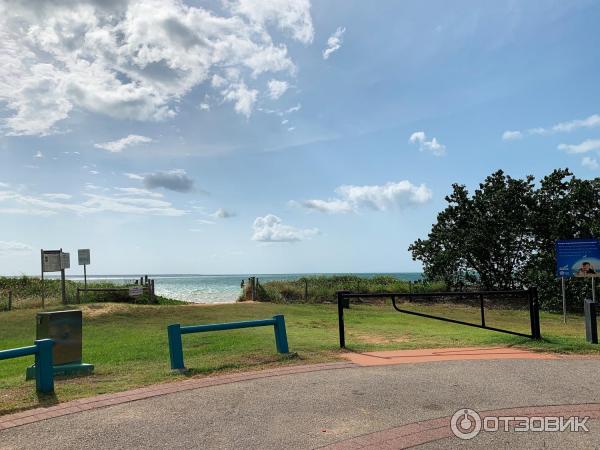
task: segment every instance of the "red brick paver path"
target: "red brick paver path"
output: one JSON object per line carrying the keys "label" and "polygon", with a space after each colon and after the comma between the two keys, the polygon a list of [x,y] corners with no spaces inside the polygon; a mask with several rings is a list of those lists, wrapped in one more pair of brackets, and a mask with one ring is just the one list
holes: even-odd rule
{"label": "red brick paver path", "polygon": [[[454,436],[450,426],[451,416],[402,425],[386,430],[356,437],[323,447],[322,450],[375,450],[390,449],[398,450],[405,449]],[[575,417],[590,417],[590,419],[600,419],[600,404],[596,403],[588,404],[558,405],[547,406],[525,407],[484,411],[479,413],[482,419],[492,416],[515,417],[548,417],[552,416]],[[458,445],[460,440],[456,438]]]}
{"label": "red brick paver path", "polygon": [[388,351],[357,353],[346,353],[343,356],[352,362],[360,366],[368,366],[389,365],[409,363],[419,363],[437,361],[468,360],[488,360],[511,359],[560,359],[560,356],[554,354],[533,352],[515,348],[501,347],[468,347],[465,348],[423,349],[411,350]]}

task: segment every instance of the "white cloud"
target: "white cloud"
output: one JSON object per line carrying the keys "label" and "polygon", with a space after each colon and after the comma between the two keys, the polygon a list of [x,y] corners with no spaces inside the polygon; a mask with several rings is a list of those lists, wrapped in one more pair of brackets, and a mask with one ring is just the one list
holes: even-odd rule
{"label": "white cloud", "polygon": [[138,174],[132,173],[127,173],[127,172],[122,175],[124,175],[128,178],[130,179],[137,180],[143,180],[144,178],[143,176]]}
{"label": "white cloud", "polygon": [[228,89],[222,91],[223,97],[225,101],[231,102],[235,103],[234,107],[235,111],[248,117],[252,114],[255,103],[257,99],[258,91],[254,89],[248,89],[245,83],[241,83],[233,84],[228,87]]}
{"label": "white cloud", "polygon": [[592,157],[586,156],[584,156],[581,162],[582,166],[592,170],[597,170],[600,166],[600,165],[597,159]]}
{"label": "white cloud", "polygon": [[415,185],[406,179],[398,182],[389,182],[383,185],[367,185],[363,186],[345,185],[338,187],[335,191],[339,198],[326,200],[320,200],[316,199],[299,202],[305,208],[327,213],[344,213],[355,212],[363,208],[379,211],[384,211],[392,209],[400,209],[423,204],[431,200],[432,196],[431,190],[425,184]]}
{"label": "white cloud", "polygon": [[162,198],[164,197],[162,193],[153,192],[149,190],[145,189],[130,187],[115,187],[114,189],[119,193],[116,195],[124,195],[143,196],[157,198]]}
{"label": "white cloud", "polygon": [[262,242],[294,242],[308,239],[318,234],[319,230],[315,228],[307,229],[301,229],[291,226],[283,224],[280,218],[272,214],[268,214],[265,216],[256,218],[253,225],[253,233],[252,240]]}
{"label": "white cloud", "polygon": [[98,143],[94,145],[94,147],[104,149],[114,153],[120,152],[124,149],[131,146],[142,143],[149,143],[154,141],[151,138],[139,135],[131,134],[127,136],[117,140],[103,143]]}
{"label": "white cloud", "polygon": [[210,105],[207,103],[201,103],[199,106],[201,110],[205,111],[209,111],[210,109]]}
{"label": "white cloud", "polygon": [[0,241],[0,255],[20,254],[29,253],[33,251],[32,247],[26,244],[18,242],[12,241]]}
{"label": "white cloud", "polygon": [[345,32],[345,28],[339,26],[334,33],[328,38],[326,47],[322,53],[323,59],[327,60],[332,54],[341,48],[343,41],[343,35]]}
{"label": "white cloud", "polygon": [[435,137],[430,140],[428,140],[425,132],[421,131],[417,131],[410,136],[409,141],[414,144],[419,144],[420,151],[427,151],[431,152],[434,156],[442,156],[446,154],[446,148],[444,144],[439,143]]}
{"label": "white cloud", "polygon": [[268,94],[271,99],[278,99],[287,91],[289,87],[289,83],[286,81],[272,79],[267,83],[269,92]]}
{"label": "white cloud", "polygon": [[72,198],[72,195],[63,193],[44,193],[43,196],[52,200],[68,200]]}
{"label": "white cloud", "polygon": [[[0,100],[5,108],[2,123],[8,135],[42,135],[55,132],[57,124],[68,117],[75,110],[83,110],[119,119],[162,120],[176,116],[178,102],[196,86],[210,87],[206,81],[212,80],[213,88],[221,90],[233,84],[225,93],[238,91],[246,79],[254,79],[264,73],[295,75],[296,68],[284,43],[274,41],[273,27],[284,32],[284,36],[305,43],[311,43],[314,33],[308,0],[277,0],[257,2],[252,0],[230,0],[210,10],[206,4],[190,6],[178,0],[134,0],[126,2],[75,2],[67,0],[55,0],[51,2],[4,2],[0,4]],[[236,111],[248,115],[248,95],[254,89],[247,89],[245,102],[236,99]],[[238,74],[232,82],[233,72]]]}
{"label": "white cloud", "polygon": [[311,5],[309,0],[271,0],[267,1],[245,0],[232,1],[230,6],[235,13],[241,14],[247,17],[253,22],[263,27],[268,23],[272,23],[278,26],[282,30],[290,34],[295,39],[306,44],[311,43],[314,36],[314,31],[310,13],[310,9]]}
{"label": "white cloud", "polygon": [[235,217],[236,214],[234,212],[227,210],[223,208],[220,208],[210,215],[213,217],[221,219],[225,219]]}
{"label": "white cloud", "polygon": [[519,139],[527,135],[547,135],[565,132],[571,132],[580,129],[586,129],[600,127],[600,115],[594,114],[584,119],[579,119],[568,121],[558,123],[549,127],[539,127],[527,129],[523,131],[505,131],[502,136],[503,140]]}
{"label": "white cloud", "polygon": [[574,154],[585,153],[595,150],[600,150],[600,140],[594,140],[588,139],[579,144],[559,144],[558,149],[566,151],[568,153]]}
{"label": "white cloud", "polygon": [[40,159],[44,157],[44,156],[41,151],[38,150],[34,156],[34,158],[36,158]]}
{"label": "white cloud", "polygon": [[[141,196],[140,192],[120,191],[116,196],[87,193],[83,194],[86,199],[81,202],[72,201],[64,195],[51,194],[51,196],[45,195],[38,197],[14,191],[0,191],[0,212],[7,214],[21,214],[47,216],[62,213],[74,213],[79,215],[110,212],[126,214],[172,216],[181,216],[187,214],[187,211],[175,208],[170,202],[154,197]],[[97,190],[104,189],[91,185],[85,187]]]}
{"label": "white cloud", "polygon": [[314,199],[312,200],[307,200],[300,202],[301,206],[313,210],[326,213],[348,213],[354,211],[353,207],[348,200],[324,200]]}
{"label": "white cloud", "polygon": [[204,225],[214,225],[215,223],[214,221],[203,219],[198,219],[195,221],[199,224]]}
{"label": "white cloud", "polygon": [[522,139],[523,135],[524,134],[520,131],[510,131],[508,130],[503,133],[502,138],[504,140],[508,140],[506,141],[513,140],[517,140]]}

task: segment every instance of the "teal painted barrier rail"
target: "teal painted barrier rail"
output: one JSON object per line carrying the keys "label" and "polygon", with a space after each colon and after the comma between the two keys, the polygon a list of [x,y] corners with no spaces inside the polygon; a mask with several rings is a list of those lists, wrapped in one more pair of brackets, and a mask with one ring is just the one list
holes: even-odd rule
{"label": "teal painted barrier rail", "polygon": [[280,353],[289,353],[284,315],[276,315],[271,319],[236,322],[209,324],[193,326],[187,326],[183,327],[179,324],[172,324],[167,327],[168,334],[171,368],[175,370],[185,370],[181,336],[185,334],[201,332],[217,331],[266,326],[273,326],[277,351]]}
{"label": "teal painted barrier rail", "polygon": [[35,340],[35,345],[31,346],[5,350],[0,351],[0,360],[10,359],[20,357],[35,355],[35,369],[36,387],[37,391],[44,393],[52,393],[54,389],[53,359],[52,350],[55,342],[51,339]]}

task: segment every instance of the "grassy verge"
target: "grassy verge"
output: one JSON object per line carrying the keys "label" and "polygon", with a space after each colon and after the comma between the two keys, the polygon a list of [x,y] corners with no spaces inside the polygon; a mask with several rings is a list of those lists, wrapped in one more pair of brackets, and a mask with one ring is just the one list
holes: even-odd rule
{"label": "grassy verge", "polygon": [[[195,324],[267,318],[277,314],[285,314],[291,352],[299,354],[295,358],[283,357],[275,352],[272,328],[259,328],[187,335],[183,337],[186,366],[193,370],[189,376],[202,376],[213,373],[244,370],[288,364],[324,362],[339,359],[336,305],[296,305],[261,303],[244,303],[221,305],[142,305],[99,303],[78,306],[84,313],[84,361],[96,365],[95,375],[87,377],[56,380],[56,396],[37,398],[33,381],[24,382],[25,367],[33,363],[33,357],[0,361],[0,415],[45,404],[133,388],[154,383],[183,379],[184,375],[174,374],[169,371],[166,326],[172,323]],[[600,353],[596,347],[585,343],[582,317],[570,315],[568,325],[563,325],[561,315],[541,313],[543,341],[536,342],[523,338],[397,313],[390,306],[354,305],[346,313],[347,347],[354,351],[385,349],[510,345],[557,352]],[[25,309],[0,313],[0,349],[31,345],[35,334],[35,310]],[[507,310],[490,311],[490,325],[510,328],[518,331],[527,329],[528,320],[526,312]],[[425,307],[428,312],[468,320],[477,315],[477,308],[437,305]]]}

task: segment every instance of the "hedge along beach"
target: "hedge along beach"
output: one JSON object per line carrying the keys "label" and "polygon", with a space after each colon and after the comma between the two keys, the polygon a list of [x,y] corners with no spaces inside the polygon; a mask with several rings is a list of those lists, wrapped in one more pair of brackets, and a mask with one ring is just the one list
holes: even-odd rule
{"label": "hedge along beach", "polygon": [[[156,294],[168,298],[194,303],[229,303],[237,301],[242,292],[241,284],[242,279],[246,285],[249,277],[254,276],[262,283],[273,281],[293,281],[305,277],[312,278],[324,275],[328,276],[339,275],[349,275],[366,279],[371,279],[378,276],[392,277],[402,281],[415,281],[421,279],[421,274],[417,272],[401,272],[397,273],[369,273],[347,274],[242,274],[216,275],[176,274],[166,274],[150,275],[155,281]],[[125,284],[140,277],[135,275],[88,275],[88,282],[108,282],[116,284]],[[84,277],[78,276],[67,276],[67,280],[82,281]]]}

